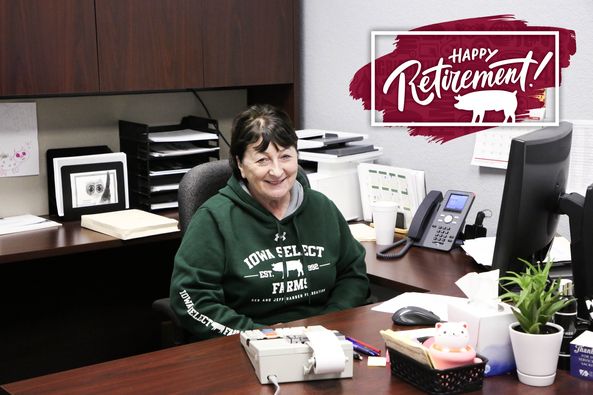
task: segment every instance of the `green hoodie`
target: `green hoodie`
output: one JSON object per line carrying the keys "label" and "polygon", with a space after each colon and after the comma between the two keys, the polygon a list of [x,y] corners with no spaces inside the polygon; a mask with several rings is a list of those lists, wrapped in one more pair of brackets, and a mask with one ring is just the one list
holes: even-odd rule
{"label": "green hoodie", "polygon": [[[171,306],[187,330],[199,339],[235,334],[241,331],[353,307],[363,304],[368,294],[364,248],[353,238],[346,222],[336,206],[325,195],[303,186],[303,199],[299,207],[284,219],[278,220],[247,193],[235,177],[231,177],[227,185],[198,209],[189,225],[176,256],[170,291]],[[304,186],[304,181],[299,173],[297,180]]]}

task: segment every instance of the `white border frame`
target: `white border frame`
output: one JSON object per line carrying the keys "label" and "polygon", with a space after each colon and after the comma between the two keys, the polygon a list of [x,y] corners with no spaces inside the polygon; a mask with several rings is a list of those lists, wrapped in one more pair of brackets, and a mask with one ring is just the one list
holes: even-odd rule
{"label": "white border frame", "polygon": [[126,154],[122,152],[117,152],[115,153],[111,153],[90,155],[66,157],[58,157],[53,159],[54,167],[54,177],[56,201],[56,205],[58,216],[64,216],[64,204],[61,172],[61,168],[65,166],[81,165],[101,163],[122,162],[123,164],[123,171],[124,191],[125,207],[129,209],[129,195]]}
{"label": "white border frame", "polygon": [[[432,126],[507,126],[516,127],[535,126],[539,127],[548,126],[559,126],[559,75],[560,71],[559,62],[559,31],[371,31],[371,126],[403,126],[407,127]],[[392,36],[395,38],[400,35],[550,35],[555,37],[555,62],[554,105],[554,120],[546,122],[518,122],[514,123],[494,122],[473,123],[468,122],[381,122],[376,121],[377,113],[375,107],[375,42],[377,36]]]}

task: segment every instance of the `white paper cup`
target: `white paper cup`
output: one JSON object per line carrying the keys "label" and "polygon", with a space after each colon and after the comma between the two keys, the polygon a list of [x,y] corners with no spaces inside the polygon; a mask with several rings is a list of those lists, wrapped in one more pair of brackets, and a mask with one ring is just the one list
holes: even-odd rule
{"label": "white paper cup", "polygon": [[371,204],[372,214],[376,235],[376,243],[379,245],[388,245],[393,243],[395,226],[396,222],[397,206],[396,202],[384,201],[376,201]]}

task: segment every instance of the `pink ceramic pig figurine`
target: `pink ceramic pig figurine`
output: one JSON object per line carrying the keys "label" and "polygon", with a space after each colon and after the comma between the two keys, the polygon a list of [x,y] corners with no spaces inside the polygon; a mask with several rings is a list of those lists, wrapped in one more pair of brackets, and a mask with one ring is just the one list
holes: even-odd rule
{"label": "pink ceramic pig figurine", "polygon": [[469,340],[468,325],[466,322],[446,322],[446,323],[436,323],[436,334],[432,343],[429,347],[429,351],[437,369],[446,369],[474,363],[476,353],[472,346],[468,344]]}

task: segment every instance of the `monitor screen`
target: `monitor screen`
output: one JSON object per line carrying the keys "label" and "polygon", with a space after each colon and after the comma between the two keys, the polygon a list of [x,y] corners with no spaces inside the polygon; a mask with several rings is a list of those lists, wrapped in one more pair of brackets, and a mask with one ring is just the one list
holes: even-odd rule
{"label": "monitor screen", "polygon": [[498,224],[493,261],[493,269],[500,269],[502,277],[509,271],[521,272],[524,268],[518,258],[522,258],[533,263],[544,260],[549,247],[555,235],[559,216],[559,197],[564,194],[568,175],[572,132],[572,124],[562,121],[558,127],[547,127],[513,139],[511,145]]}

